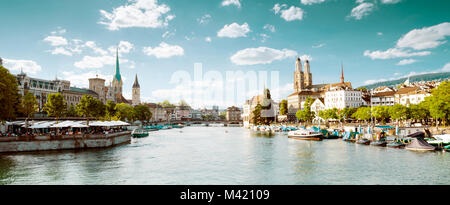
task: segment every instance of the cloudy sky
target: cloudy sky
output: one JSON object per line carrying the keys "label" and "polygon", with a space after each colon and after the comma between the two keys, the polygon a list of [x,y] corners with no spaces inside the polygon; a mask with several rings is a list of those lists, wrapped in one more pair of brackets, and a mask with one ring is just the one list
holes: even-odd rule
{"label": "cloudy sky", "polygon": [[[214,71],[224,76],[227,71],[279,72],[279,87],[273,89],[280,91],[280,98],[287,96],[291,91],[295,58],[309,59],[314,83],[330,83],[339,81],[341,62],[344,66],[345,79],[355,87],[371,83],[420,73],[450,71],[450,61],[448,37],[450,33],[450,0],[421,1],[417,0],[266,0],[97,0],[58,1],[54,0],[31,1],[27,0],[2,0],[0,11],[1,26],[0,39],[0,55],[4,60],[4,65],[14,73],[19,73],[21,68],[30,76],[47,79],[60,78],[70,80],[73,86],[88,87],[88,78],[98,75],[110,81],[114,73],[115,49],[119,46],[121,74],[124,80],[124,96],[130,98],[135,73],[140,80],[142,101],[157,102],[167,99],[176,100],[175,95],[202,92],[185,85],[173,83],[174,72],[181,71],[185,74],[194,76],[194,63],[202,63],[203,72]],[[244,104],[243,99],[224,100],[220,102],[205,99],[198,101],[188,99],[194,106]],[[213,82],[197,82],[197,88],[209,88],[217,85],[227,87],[230,82],[224,79]]]}

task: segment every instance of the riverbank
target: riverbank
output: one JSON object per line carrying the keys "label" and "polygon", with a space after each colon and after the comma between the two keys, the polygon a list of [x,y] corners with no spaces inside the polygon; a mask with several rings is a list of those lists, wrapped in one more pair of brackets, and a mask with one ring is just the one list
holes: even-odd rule
{"label": "riverbank", "polygon": [[71,149],[76,150],[80,149],[97,148],[101,148],[110,147],[121,144],[126,143],[131,141],[131,131],[123,131],[115,133],[107,134],[95,134],[73,135],[55,137],[45,136],[38,136],[33,138],[21,137],[4,137],[0,138],[0,153],[17,152],[44,151],[55,150],[64,150]]}

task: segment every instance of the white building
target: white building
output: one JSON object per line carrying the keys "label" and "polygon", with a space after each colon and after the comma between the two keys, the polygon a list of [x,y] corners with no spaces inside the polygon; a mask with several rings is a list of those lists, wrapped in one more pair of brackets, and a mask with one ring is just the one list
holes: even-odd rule
{"label": "white building", "polygon": [[371,96],[371,101],[373,106],[379,106],[377,105],[388,106],[393,106],[395,103],[395,91],[390,91],[386,92],[380,92],[376,93]]}
{"label": "white building", "polygon": [[362,92],[358,90],[355,90],[348,88],[344,89],[339,89],[327,91],[325,94],[325,105],[326,109],[330,109],[335,108],[342,109],[346,107],[352,107],[357,108],[362,106],[363,105]]}
{"label": "white building", "polygon": [[410,104],[418,104],[426,99],[424,98],[431,95],[431,94],[422,90],[418,87],[406,87],[404,88],[400,88],[395,94],[394,99],[396,104],[400,104],[406,106]]}

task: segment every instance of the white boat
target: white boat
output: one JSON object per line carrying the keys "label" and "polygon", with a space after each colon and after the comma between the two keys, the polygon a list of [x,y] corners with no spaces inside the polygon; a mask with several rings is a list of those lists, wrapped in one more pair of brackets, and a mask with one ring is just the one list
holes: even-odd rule
{"label": "white boat", "polygon": [[288,137],[291,138],[295,139],[312,140],[319,141],[323,139],[323,136],[321,132],[317,132],[309,130],[304,129],[301,129],[297,130],[288,132]]}

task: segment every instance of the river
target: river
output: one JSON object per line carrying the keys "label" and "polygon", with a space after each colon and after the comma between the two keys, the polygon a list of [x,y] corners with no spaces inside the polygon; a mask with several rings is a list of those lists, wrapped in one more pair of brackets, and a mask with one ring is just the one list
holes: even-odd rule
{"label": "river", "polygon": [[175,184],[200,185],[207,184],[220,185],[243,184],[268,185],[315,184],[449,184],[450,152],[416,152],[400,149],[362,145],[345,142],[341,140],[306,141],[287,138],[286,134],[278,133],[272,137],[254,135],[250,130],[239,127],[187,127],[180,129],[162,130],[150,133],[149,137],[136,139],[132,139],[131,143],[105,149],[96,149],[80,151],[57,151],[37,153],[0,154],[0,184],[152,184],[156,185]]}

